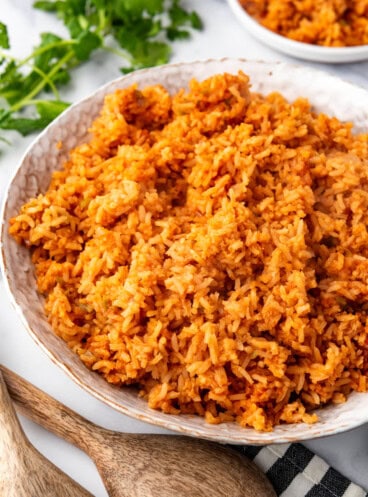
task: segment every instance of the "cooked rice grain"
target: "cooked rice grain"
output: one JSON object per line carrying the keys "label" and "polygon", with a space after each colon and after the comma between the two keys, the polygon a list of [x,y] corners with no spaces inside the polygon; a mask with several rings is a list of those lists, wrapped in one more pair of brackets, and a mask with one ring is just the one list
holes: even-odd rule
{"label": "cooked rice grain", "polygon": [[301,98],[290,104],[277,92],[266,96],[250,92],[247,75],[218,74],[203,82],[191,81],[189,92],[183,90],[172,96],[161,86],[121,89],[107,96],[100,115],[91,126],[92,138],[72,151],[62,170],[54,173],[48,191],[24,205],[19,215],[11,220],[10,231],[17,241],[31,247],[39,291],[45,295],[47,316],[55,332],[62,337],[87,366],[115,385],[137,384],[151,407],[169,413],[195,413],[212,423],[235,420],[242,425],[265,431],[280,423],[315,422],[317,418],[311,410],[332,402],[341,403],[352,390],[365,391],[367,387],[368,231],[368,135],[352,135],[351,125],[312,111],[308,101]]}
{"label": "cooked rice grain", "polygon": [[316,45],[338,47],[364,45],[368,44],[368,0],[239,0],[244,9],[259,22],[267,28],[283,36],[297,41]]}

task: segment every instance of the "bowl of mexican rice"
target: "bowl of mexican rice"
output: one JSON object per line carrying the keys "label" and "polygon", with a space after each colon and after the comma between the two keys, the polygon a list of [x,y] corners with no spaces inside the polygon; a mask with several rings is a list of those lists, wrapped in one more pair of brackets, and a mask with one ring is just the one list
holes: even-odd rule
{"label": "bowl of mexican rice", "polygon": [[368,231],[368,92],[320,71],[281,63],[225,59],[170,65],[139,71],[115,80],[66,111],[39,136],[26,153],[7,190],[2,217],[2,267],[11,300],[32,337],[66,373],[91,394],[124,414],[185,434],[232,443],[264,444],[309,439],[347,430],[368,421]]}

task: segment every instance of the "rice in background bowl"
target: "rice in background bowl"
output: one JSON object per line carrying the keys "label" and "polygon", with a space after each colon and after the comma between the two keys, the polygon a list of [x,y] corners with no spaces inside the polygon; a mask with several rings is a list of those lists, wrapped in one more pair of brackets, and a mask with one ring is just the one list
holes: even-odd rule
{"label": "rice in background bowl", "polygon": [[344,0],[340,1],[318,0],[313,2],[305,1],[285,2],[278,0],[239,0],[240,5],[255,19],[268,29],[283,36],[299,42],[315,45],[334,47],[346,47],[368,45],[368,4],[365,0],[349,2]]}
{"label": "rice in background bowl", "polygon": [[[45,323],[45,335],[37,334],[37,339],[42,341],[45,347],[45,337],[49,343],[46,345],[58,362],[72,361],[71,371],[74,378],[78,377],[78,382],[93,393],[124,412],[178,431],[220,440],[233,441],[248,441],[252,443],[265,443],[269,441],[283,441],[291,439],[309,438],[325,434],[332,428],[328,426],[324,434],[324,417],[329,416],[328,412],[334,412],[339,420],[339,411],[342,417],[332,431],[345,429],[353,423],[359,423],[359,412],[355,413],[347,425],[343,414],[347,408],[350,412],[348,404],[354,403],[354,396],[345,404],[321,410],[320,414],[321,420],[315,425],[303,425],[279,426],[271,433],[254,433],[247,429],[240,429],[235,425],[227,423],[216,426],[205,425],[202,421],[191,416],[157,413],[147,408],[142,401],[127,389],[118,390],[102,382],[78,363],[68,349],[64,348],[62,343],[52,338]],[[308,95],[308,89],[304,87],[305,78],[310,77],[318,87],[321,81],[326,84],[326,77],[330,85],[333,80],[338,92],[342,87],[347,88],[345,84],[321,73],[285,65],[266,64],[240,61],[224,60],[226,61],[213,61],[191,65],[169,66],[157,70],[143,71],[122,80],[125,87],[136,79],[140,80],[140,87],[159,82],[167,86],[175,79],[177,85],[173,90],[177,90],[181,85],[185,85],[192,77],[203,79],[212,74],[227,72],[236,73],[240,69],[248,73],[255,90],[261,90],[264,94],[272,89],[281,91],[292,99],[301,95],[309,97],[313,101],[313,95]],[[328,108],[335,105],[336,101],[332,99],[320,109],[330,113],[336,113],[344,114],[345,109]],[[367,118],[363,111],[359,110],[356,117],[357,125],[361,127],[360,131],[366,128]],[[286,82],[286,74],[289,80],[291,69],[295,77],[295,83],[290,91]],[[356,96],[368,98],[363,90],[354,89],[353,96],[357,92]],[[320,90],[317,98],[327,99]],[[23,201],[21,200],[13,210],[12,216]],[[299,111],[305,112],[304,104],[300,104]],[[265,425],[257,425],[261,430],[270,427]],[[11,240],[7,238],[7,243],[12,244]],[[52,126],[61,125],[59,121]],[[166,78],[160,79],[166,72]],[[350,106],[350,112],[356,111]],[[328,92],[331,96],[331,85]],[[42,301],[38,298],[41,307]],[[53,138],[58,138],[57,133]],[[37,314],[32,316],[37,319]],[[57,129],[63,129],[62,125]],[[222,420],[227,421],[225,416]],[[178,78],[182,77],[180,82]]]}
{"label": "rice in background bowl", "polygon": [[265,27],[247,12],[241,5],[240,0],[227,0],[230,8],[240,23],[245,29],[248,32],[262,43],[273,49],[292,57],[317,62],[323,62],[329,64],[358,62],[363,61],[368,59],[368,44],[357,45],[353,46],[326,46],[303,42],[292,39],[277,33]]}

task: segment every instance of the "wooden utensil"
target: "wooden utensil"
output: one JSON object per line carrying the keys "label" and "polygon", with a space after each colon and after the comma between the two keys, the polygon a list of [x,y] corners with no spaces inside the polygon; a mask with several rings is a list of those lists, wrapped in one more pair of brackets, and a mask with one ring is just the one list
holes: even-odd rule
{"label": "wooden utensil", "polygon": [[93,496],[60,470],[34,448],[26,437],[19,423],[0,371],[0,497],[91,497]]}
{"label": "wooden utensil", "polygon": [[0,365],[10,394],[16,405],[17,410],[32,420],[86,452],[96,464],[110,497],[189,497],[201,497],[205,496],[218,497],[276,497],[275,493],[265,476],[253,463],[236,451],[215,443],[182,436],[135,434],[119,433],[96,426],[4,367]]}

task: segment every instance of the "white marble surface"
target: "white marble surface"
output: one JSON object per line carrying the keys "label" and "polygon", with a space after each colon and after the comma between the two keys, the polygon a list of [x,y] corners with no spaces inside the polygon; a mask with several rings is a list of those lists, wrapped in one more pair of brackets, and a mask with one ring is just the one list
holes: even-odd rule
{"label": "white marble surface", "polygon": [[[105,427],[122,431],[156,433],[163,433],[164,430],[133,420],[118,413],[95,399],[75,385],[32,341],[10,305],[3,284],[0,280],[0,362],[22,375],[84,416]],[[190,9],[196,9],[206,23],[203,32],[195,34],[190,42],[175,43],[172,61],[176,62],[227,56],[248,58],[260,60],[286,60],[301,63],[271,50],[250,37],[238,23],[224,0],[187,0],[184,4]],[[348,433],[304,443],[313,451],[325,458],[327,462],[357,483],[368,490],[368,424]],[[107,493],[92,462],[82,452],[30,422],[22,418],[22,424],[29,439],[39,450],[97,497],[106,497]],[[24,55],[37,40],[40,32],[48,30],[63,33],[61,25],[50,16],[32,9],[30,0],[0,0],[0,19],[8,25],[14,53]],[[78,69],[72,83],[63,92],[63,99],[75,101],[88,94],[104,83],[118,76],[119,61],[104,54],[96,55],[93,61]],[[7,137],[13,142],[10,147],[0,142],[0,198],[2,198],[9,180],[27,146],[35,137],[24,138],[10,132]],[[368,62],[340,65],[309,64],[334,74],[368,89]]]}

